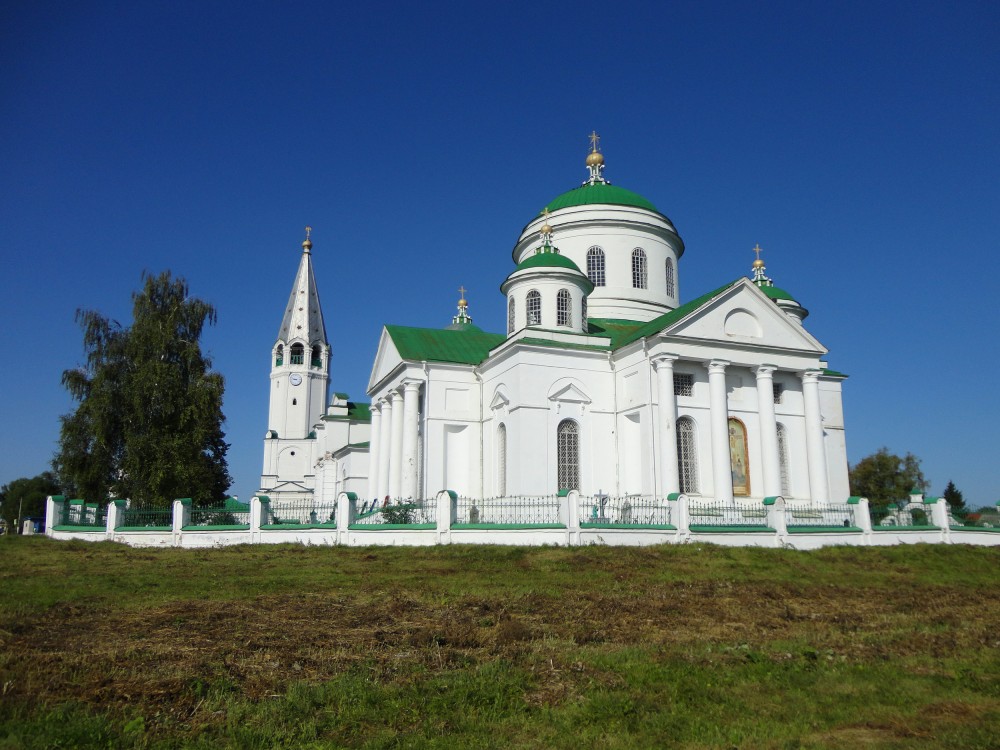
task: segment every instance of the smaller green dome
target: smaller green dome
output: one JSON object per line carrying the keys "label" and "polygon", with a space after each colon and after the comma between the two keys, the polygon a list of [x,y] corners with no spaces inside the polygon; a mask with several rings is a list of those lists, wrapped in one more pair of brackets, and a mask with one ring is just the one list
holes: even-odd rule
{"label": "smaller green dome", "polygon": [[622,205],[642,208],[656,213],[660,213],[650,201],[635,193],[617,186],[602,182],[587,183],[580,187],[561,194],[550,202],[545,208],[551,212],[559,209],[583,205],[601,204]]}
{"label": "smaller green dome", "polygon": [[576,263],[566,256],[558,253],[550,252],[541,252],[530,255],[524,260],[520,262],[515,270],[518,271],[532,268],[549,267],[557,267],[569,269],[581,273],[582,272]]}
{"label": "smaller green dome", "polygon": [[482,333],[482,329],[470,322],[454,322],[446,326],[444,330],[457,331],[477,332]]}
{"label": "smaller green dome", "polygon": [[759,285],[758,288],[767,296],[773,300],[786,300],[798,303],[788,292],[775,286]]}

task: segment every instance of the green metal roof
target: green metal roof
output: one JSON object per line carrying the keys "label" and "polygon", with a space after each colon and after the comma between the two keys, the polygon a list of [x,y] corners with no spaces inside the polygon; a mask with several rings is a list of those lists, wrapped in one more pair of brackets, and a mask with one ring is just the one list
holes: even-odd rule
{"label": "green metal roof", "polygon": [[624,336],[615,344],[615,349],[654,334],[685,317],[738,283],[743,277],[688,302],[669,312],[641,325],[630,333]]}
{"label": "green metal roof", "polygon": [[354,420],[363,422],[371,420],[370,403],[357,403],[349,401],[347,405],[348,407],[348,418]]}
{"label": "green metal roof", "polygon": [[505,335],[484,332],[474,326],[464,327],[460,330],[437,329],[387,325],[386,330],[403,360],[422,360],[476,365],[485,360],[491,350],[507,339]]}
{"label": "green metal roof", "polygon": [[774,286],[758,285],[758,288],[768,297],[773,300],[785,300],[797,302],[787,291]]}
{"label": "green metal roof", "polygon": [[562,194],[555,198],[545,207],[549,212],[564,208],[583,205],[601,204],[622,205],[642,208],[653,212],[660,213],[650,201],[631,191],[606,183],[587,184]]}
{"label": "green metal roof", "polygon": [[482,329],[470,322],[454,322],[446,326],[444,330],[459,331],[469,331],[482,332]]}
{"label": "green metal roof", "polygon": [[582,272],[576,263],[566,256],[559,253],[551,252],[538,252],[529,256],[518,264],[516,270],[520,270],[543,267],[558,267],[570,269],[580,273]]}

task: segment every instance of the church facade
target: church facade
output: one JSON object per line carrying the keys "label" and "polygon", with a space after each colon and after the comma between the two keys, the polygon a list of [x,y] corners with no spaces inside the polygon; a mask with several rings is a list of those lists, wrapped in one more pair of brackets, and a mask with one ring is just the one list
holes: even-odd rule
{"label": "church facade", "polygon": [[271,357],[269,418],[260,491],[276,509],[293,501],[331,502],[343,491],[367,500],[428,500],[445,488],[472,499],[554,495],[563,489],[589,496],[662,498],[678,492],[707,501],[760,503],[765,496],[812,503],[844,502],[849,494],[841,386],[845,376],[827,367],[825,348],[802,325],[808,312],[789,294],[771,283],[759,253],[751,273],[682,303],[679,268],[685,245],[671,220],[647,200],[604,179],[604,159],[595,140],[586,161],[587,181],[553,200],[523,228],[512,250],[513,271],[501,284],[507,315],[505,333],[488,333],[474,325],[463,293],[451,325],[438,329],[386,325],[381,332],[364,404],[329,391],[331,362],[308,237]]}

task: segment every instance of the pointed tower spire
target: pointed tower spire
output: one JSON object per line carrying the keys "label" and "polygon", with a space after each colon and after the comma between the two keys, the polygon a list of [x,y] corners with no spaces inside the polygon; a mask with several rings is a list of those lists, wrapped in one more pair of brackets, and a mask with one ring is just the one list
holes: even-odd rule
{"label": "pointed tower spire", "polygon": [[306,239],[302,243],[302,254],[298,270],[278,335],[278,339],[287,342],[292,339],[303,339],[310,344],[327,344],[326,332],[311,260],[312,243],[310,237],[313,228],[306,226]]}

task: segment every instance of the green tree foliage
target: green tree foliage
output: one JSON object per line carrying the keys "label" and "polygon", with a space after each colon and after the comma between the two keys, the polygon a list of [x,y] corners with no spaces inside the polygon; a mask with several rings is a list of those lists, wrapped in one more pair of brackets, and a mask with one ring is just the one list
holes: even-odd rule
{"label": "green tree foliage", "polygon": [[83,330],[86,365],[63,373],[63,383],[78,404],[76,411],[62,417],[60,448],[52,463],[66,492],[88,499],[129,498],[137,507],[162,505],[178,497],[191,497],[199,506],[223,499],[231,482],[226,460],[228,444],[224,441],[222,403],[224,384],[222,375],[210,371],[211,362],[200,350],[199,341],[205,325],[215,323],[216,313],[210,304],[189,296],[187,282],[166,272],[156,276],[144,274],[142,291],[133,294],[133,322],[129,329],[95,311],[79,310],[76,317]]}
{"label": "green tree foliage", "polygon": [[44,472],[32,478],[20,478],[0,487],[0,513],[9,530],[17,529],[17,523],[19,508],[21,519],[32,517],[44,516],[45,510],[45,501],[47,496],[60,493],[59,486],[53,473],[49,472]]}
{"label": "green tree foliage", "polygon": [[956,488],[953,481],[949,481],[943,493],[944,498],[953,511],[957,511],[965,510],[965,503],[963,493]]}
{"label": "green tree foliage", "polygon": [[867,497],[872,505],[882,506],[905,499],[910,495],[911,490],[926,492],[928,484],[920,467],[920,459],[909,453],[902,457],[890,453],[885,446],[875,453],[863,458],[850,469],[849,476],[852,495]]}

